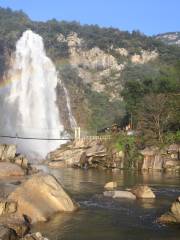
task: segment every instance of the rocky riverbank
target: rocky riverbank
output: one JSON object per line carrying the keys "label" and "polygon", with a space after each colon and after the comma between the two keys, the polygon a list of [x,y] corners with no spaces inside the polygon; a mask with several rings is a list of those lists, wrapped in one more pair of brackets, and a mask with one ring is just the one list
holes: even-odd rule
{"label": "rocky riverbank", "polygon": [[46,221],[53,215],[58,212],[73,212],[78,208],[78,204],[75,203],[64,190],[62,186],[54,176],[44,173],[34,168],[29,162],[26,157],[21,155],[16,152],[16,145],[4,145],[0,145],[0,185],[1,189],[0,196],[0,239],[5,240],[13,239],[18,240],[18,239],[31,240],[44,240],[45,238],[39,233],[31,233],[31,224],[41,221]]}
{"label": "rocky riverbank", "polygon": [[[114,147],[109,147],[109,143],[100,139],[96,140],[86,140],[80,139],[67,144],[60,148],[52,152],[48,155],[46,163],[51,167],[68,167],[91,168],[114,168],[123,169],[127,167],[126,160],[126,153],[123,151],[119,151]],[[180,171],[180,145],[174,144],[164,148],[160,149],[157,147],[148,147],[142,150],[139,150],[138,153],[140,157],[138,160],[134,161],[133,168],[136,169],[146,171],[154,170],[159,171]]]}

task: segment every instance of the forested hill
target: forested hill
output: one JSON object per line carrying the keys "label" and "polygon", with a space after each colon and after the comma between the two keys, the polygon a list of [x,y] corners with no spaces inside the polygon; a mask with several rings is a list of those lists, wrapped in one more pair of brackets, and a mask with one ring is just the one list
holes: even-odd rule
{"label": "forested hill", "polygon": [[[54,62],[61,78],[66,85],[70,94],[71,98],[72,109],[78,122],[83,128],[90,129],[99,129],[110,125],[115,122],[119,124],[124,124],[129,121],[129,116],[133,114],[133,121],[134,127],[138,127],[139,121],[138,117],[139,111],[139,107],[143,102],[145,97],[161,94],[177,94],[179,91],[179,84],[180,78],[179,71],[180,47],[173,45],[174,46],[167,45],[154,37],[147,37],[139,31],[128,32],[113,28],[101,28],[97,25],[82,25],[77,22],[58,21],[54,19],[46,22],[38,22],[32,21],[24,12],[0,8],[0,78],[3,82],[4,75],[10,66],[10,59],[15,48],[15,43],[26,29],[30,29],[41,35],[44,39],[45,47],[48,55]],[[175,122],[169,122],[169,128],[178,128],[177,116],[173,116]],[[58,100],[60,104],[61,91],[57,86]]]}

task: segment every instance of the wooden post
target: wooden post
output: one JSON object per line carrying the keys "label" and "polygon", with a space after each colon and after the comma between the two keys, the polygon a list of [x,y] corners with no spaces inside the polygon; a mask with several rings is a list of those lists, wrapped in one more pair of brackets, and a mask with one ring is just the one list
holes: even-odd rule
{"label": "wooden post", "polygon": [[79,126],[78,129],[78,139],[81,139],[81,130]]}
{"label": "wooden post", "polygon": [[78,138],[78,141],[81,137],[81,134],[80,127],[76,127],[75,129],[74,127],[74,137],[76,141]]}

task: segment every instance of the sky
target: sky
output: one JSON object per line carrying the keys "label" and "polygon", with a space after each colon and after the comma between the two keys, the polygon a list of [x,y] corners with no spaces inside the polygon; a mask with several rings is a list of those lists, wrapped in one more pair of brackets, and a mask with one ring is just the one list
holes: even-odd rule
{"label": "sky", "polygon": [[166,32],[180,31],[180,0],[0,0],[0,7],[9,7],[15,10],[23,10],[32,20],[45,21],[54,18],[58,20],[77,21],[83,24],[97,24],[100,26],[119,28],[121,30],[126,30],[130,31],[135,30],[139,30],[148,35],[153,35]]}

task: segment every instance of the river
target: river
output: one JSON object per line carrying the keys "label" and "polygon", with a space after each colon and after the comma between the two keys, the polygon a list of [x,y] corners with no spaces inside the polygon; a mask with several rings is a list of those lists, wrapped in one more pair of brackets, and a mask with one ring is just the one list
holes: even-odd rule
{"label": "river", "polygon": [[[156,219],[163,213],[167,211],[171,204],[177,196],[180,196],[180,175],[172,174],[169,173],[165,174],[159,172],[145,173],[126,171],[109,171],[72,169],[68,169],[51,170],[49,171],[57,177],[71,196],[80,204],[80,210],[72,214],[58,214],[45,223],[40,223],[33,226],[33,230],[42,232],[47,237],[51,240],[125,240],[167,240],[180,240],[180,226],[167,226],[156,223]],[[157,197],[155,200],[113,200],[102,196],[104,184],[107,182],[112,180],[118,182],[119,189],[125,189],[135,185],[136,184],[147,184],[151,186]]]}

